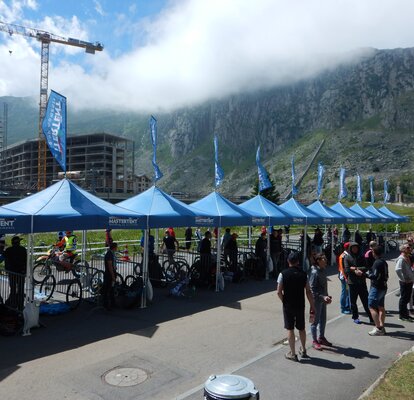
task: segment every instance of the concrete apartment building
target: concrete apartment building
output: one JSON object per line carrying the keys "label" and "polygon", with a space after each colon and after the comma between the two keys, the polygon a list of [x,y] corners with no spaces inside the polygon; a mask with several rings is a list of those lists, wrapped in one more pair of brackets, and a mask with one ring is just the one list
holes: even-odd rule
{"label": "concrete apartment building", "polygon": [[[116,201],[127,198],[134,194],[144,191],[149,188],[151,181],[146,175],[134,175],[134,141],[106,133],[94,133],[96,134],[74,135],[67,137],[67,177],[83,188],[103,198]],[[4,150],[0,173],[2,190],[25,193],[37,191],[38,169],[38,138],[20,142],[9,146]],[[47,186],[63,178],[63,173],[48,149],[46,165],[46,178]]]}

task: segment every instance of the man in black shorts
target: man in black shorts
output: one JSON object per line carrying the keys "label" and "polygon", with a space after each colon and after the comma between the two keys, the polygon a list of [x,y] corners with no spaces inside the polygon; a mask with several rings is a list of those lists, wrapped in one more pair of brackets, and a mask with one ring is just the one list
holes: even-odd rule
{"label": "man in black shorts", "polygon": [[287,333],[290,350],[285,356],[288,360],[298,361],[295,348],[295,341],[294,328],[298,329],[301,343],[299,354],[303,357],[307,357],[306,348],[305,313],[305,292],[310,305],[310,312],[314,314],[314,304],[313,299],[307,279],[307,275],[300,266],[298,253],[293,252],[288,255],[288,262],[289,268],[283,271],[279,274],[277,292],[278,296],[283,303],[284,325]]}

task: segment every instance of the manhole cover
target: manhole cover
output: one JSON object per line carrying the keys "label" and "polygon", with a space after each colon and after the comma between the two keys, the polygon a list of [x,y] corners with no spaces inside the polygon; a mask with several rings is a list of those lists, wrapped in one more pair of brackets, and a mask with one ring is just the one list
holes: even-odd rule
{"label": "manhole cover", "polygon": [[137,368],[116,368],[107,372],[103,376],[103,380],[107,383],[113,386],[124,387],[137,385],[147,380],[148,376],[147,372],[141,369]]}

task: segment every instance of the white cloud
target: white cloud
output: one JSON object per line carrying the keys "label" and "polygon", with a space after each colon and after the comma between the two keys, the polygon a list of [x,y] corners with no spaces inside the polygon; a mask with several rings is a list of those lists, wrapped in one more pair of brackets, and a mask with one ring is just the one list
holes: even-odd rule
{"label": "white cloud", "polygon": [[94,0],[93,2],[94,2],[95,7],[94,7],[96,12],[100,15],[103,16],[107,14],[104,11],[102,6],[98,0]]}
{"label": "white cloud", "polygon": [[[91,65],[87,68],[66,63],[51,68],[50,86],[65,94],[70,102],[80,107],[103,107],[156,112],[160,109],[170,109],[253,89],[289,83],[309,76],[355,56],[354,51],[363,47],[392,48],[413,46],[412,33],[412,17],[414,10],[414,2],[407,0],[395,0],[391,2],[379,2],[375,0],[292,0],[288,2],[280,0],[176,0],[160,13],[155,20],[134,21],[146,34],[147,42],[129,53],[112,59],[113,50],[108,48],[92,57],[84,56],[84,61]],[[52,32],[70,33],[74,37],[87,38],[86,27],[75,17],[70,20],[52,18],[41,22]],[[22,88],[19,82],[22,78],[11,65],[0,63],[0,95],[20,93]],[[27,61],[33,66],[39,59],[23,42],[21,51],[27,51]],[[35,94],[38,86],[23,79],[28,85],[26,94]],[[120,30],[128,28],[125,24]],[[136,26],[131,26],[132,33]]]}

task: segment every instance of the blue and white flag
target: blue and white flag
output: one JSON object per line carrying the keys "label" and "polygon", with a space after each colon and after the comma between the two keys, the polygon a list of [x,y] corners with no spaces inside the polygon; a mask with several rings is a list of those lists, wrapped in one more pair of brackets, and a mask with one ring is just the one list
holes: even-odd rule
{"label": "blue and white flag", "polygon": [[260,161],[260,147],[259,145],[257,150],[256,157],[256,162],[258,170],[259,188],[259,193],[262,191],[272,187],[272,185],[268,177],[267,171],[266,170],[262,165]]}
{"label": "blue and white flag", "polygon": [[49,148],[53,156],[61,167],[64,172],[66,172],[66,136],[67,132],[66,99],[67,98],[52,90],[49,97],[46,112],[42,124],[42,130]]}
{"label": "blue and white flag", "polygon": [[297,195],[298,191],[296,186],[295,185],[295,170],[294,161],[294,157],[292,156],[291,162],[292,186],[292,197],[296,195]]}
{"label": "blue and white flag", "polygon": [[356,197],[356,201],[358,202],[362,202],[362,193],[361,178],[359,174],[357,174],[357,182]]}
{"label": "blue and white flag", "polygon": [[341,168],[340,171],[340,183],[339,200],[340,200],[348,196],[346,195],[348,194],[346,185],[345,180],[346,176],[346,172],[345,168]]}
{"label": "blue and white flag", "polygon": [[156,160],[157,137],[157,121],[155,117],[151,116],[150,121],[150,128],[151,140],[153,148],[153,155],[152,162],[154,170],[154,178],[155,182],[162,178],[163,175],[158,166]]}
{"label": "blue and white flag", "polygon": [[322,163],[320,161],[318,164],[318,174],[317,191],[318,199],[320,198],[322,191],[323,176],[325,171],[325,169]]}
{"label": "blue and white flag", "polygon": [[220,185],[224,177],[224,173],[222,169],[219,164],[218,159],[218,139],[216,135],[214,137],[215,158],[215,186],[217,189]]}
{"label": "blue and white flag", "polygon": [[371,203],[372,205],[375,201],[374,188],[374,178],[371,176],[370,178],[369,176],[370,193],[371,201]]}
{"label": "blue and white flag", "polygon": [[384,204],[386,204],[390,199],[390,194],[388,190],[388,180],[384,180]]}

